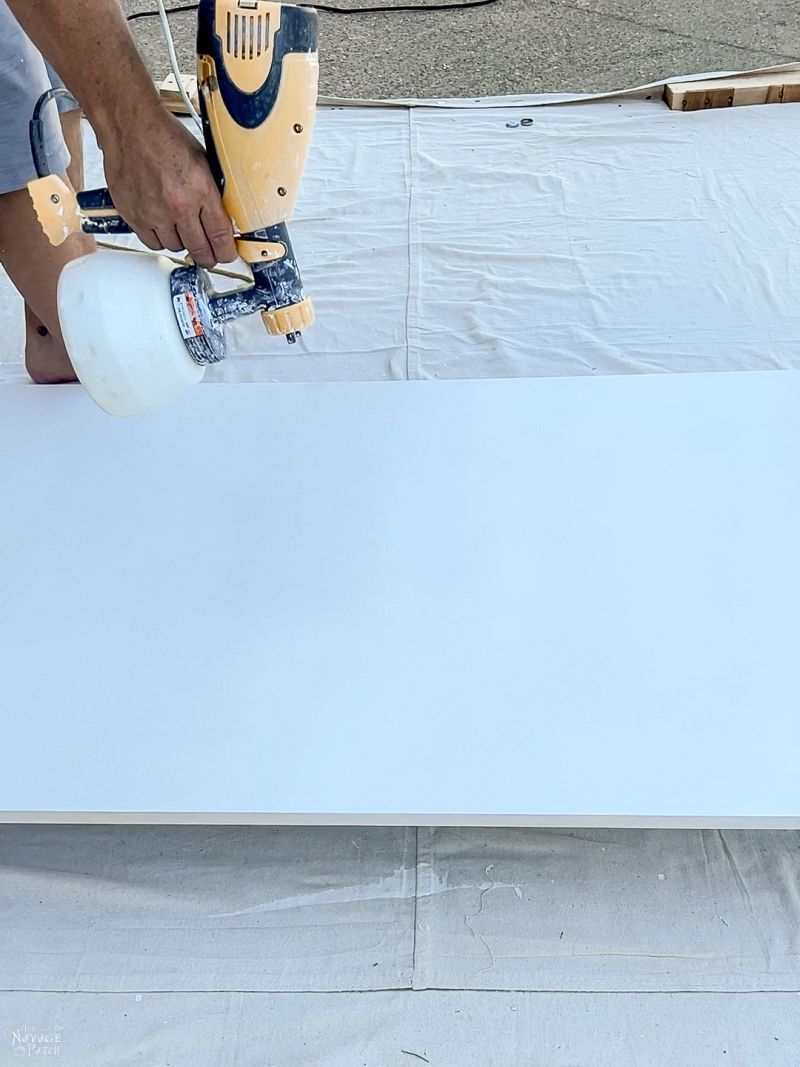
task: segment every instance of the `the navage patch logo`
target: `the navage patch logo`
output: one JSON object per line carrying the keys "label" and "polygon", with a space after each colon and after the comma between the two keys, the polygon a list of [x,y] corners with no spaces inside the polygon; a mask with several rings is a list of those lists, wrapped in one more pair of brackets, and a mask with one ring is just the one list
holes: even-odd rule
{"label": "the navage patch logo", "polygon": [[11,1047],[16,1057],[49,1057],[60,1054],[62,1046],[62,1038],[60,1028],[45,1030],[26,1025],[10,1031],[11,1039]]}

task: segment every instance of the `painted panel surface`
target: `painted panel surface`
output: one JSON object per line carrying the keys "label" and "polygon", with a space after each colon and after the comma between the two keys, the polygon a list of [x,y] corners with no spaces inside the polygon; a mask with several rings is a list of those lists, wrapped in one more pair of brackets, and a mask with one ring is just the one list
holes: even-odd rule
{"label": "painted panel surface", "polygon": [[5,812],[154,814],[197,813],[324,821],[357,813],[378,821],[475,817],[476,821],[586,822],[799,821],[797,609],[800,598],[800,373],[779,372],[424,383],[203,386],[155,417],[116,422],[95,410],[78,388],[0,388],[0,448],[4,457],[0,557],[0,641],[4,716],[12,747],[0,783],[0,806]]}

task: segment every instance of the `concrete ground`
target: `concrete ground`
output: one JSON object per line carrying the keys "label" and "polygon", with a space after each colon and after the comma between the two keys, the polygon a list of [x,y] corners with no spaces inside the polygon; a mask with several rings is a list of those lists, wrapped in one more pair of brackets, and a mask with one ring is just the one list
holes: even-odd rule
{"label": "concrete ground", "polygon": [[[473,96],[525,92],[610,90],[665,76],[716,69],[739,69],[800,60],[800,10],[796,0],[676,0],[666,4],[661,0],[498,0],[492,5],[471,10],[432,11],[432,0],[416,0],[423,10],[414,13],[390,12],[392,7],[415,0],[330,0],[340,7],[386,6],[387,14],[321,15],[322,93],[358,97],[409,96]],[[141,48],[156,75],[164,76],[169,68],[158,19],[143,19],[132,23]],[[186,13],[171,16],[182,69],[193,69],[194,14]],[[151,0],[122,0],[127,13],[153,8]]]}

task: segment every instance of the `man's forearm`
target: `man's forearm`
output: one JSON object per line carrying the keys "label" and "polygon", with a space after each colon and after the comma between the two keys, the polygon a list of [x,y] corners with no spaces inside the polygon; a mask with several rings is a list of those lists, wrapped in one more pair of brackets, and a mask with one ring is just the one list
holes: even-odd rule
{"label": "man's forearm", "polygon": [[122,136],[126,127],[136,116],[160,107],[158,96],[146,67],[141,59],[117,0],[7,0],[8,5],[27,34],[52,64],[81,105],[102,144],[106,136]]}

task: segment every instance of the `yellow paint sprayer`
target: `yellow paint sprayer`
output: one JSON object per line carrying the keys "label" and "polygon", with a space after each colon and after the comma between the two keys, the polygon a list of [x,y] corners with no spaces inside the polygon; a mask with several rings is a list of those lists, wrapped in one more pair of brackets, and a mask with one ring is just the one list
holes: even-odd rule
{"label": "yellow paint sprayer", "polygon": [[[203,376],[206,367],[225,357],[224,325],[231,320],[260,311],[267,332],[294,340],[314,319],[311,302],[306,298],[286,225],[296,200],[314,123],[318,84],[317,17],[313,10],[264,0],[199,0],[197,48],[198,95],[207,157],[234,228],[239,255],[250,266],[244,288],[226,292],[215,290],[210,273],[194,265],[178,265],[166,255],[142,255],[133,251],[99,251],[70,262],[61,274],[58,292],[59,319],[68,354],[83,386],[104,410],[118,416],[157,410]],[[59,244],[71,233],[117,234],[130,232],[105,188],[76,194],[47,167],[42,114],[50,99],[67,91],[58,88],[41,96],[31,123],[31,145],[38,176],[28,187],[43,229],[52,243]]]}

